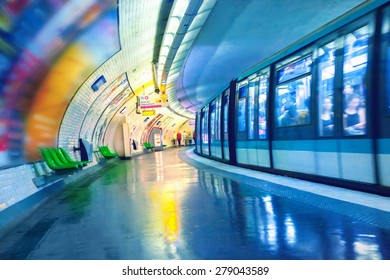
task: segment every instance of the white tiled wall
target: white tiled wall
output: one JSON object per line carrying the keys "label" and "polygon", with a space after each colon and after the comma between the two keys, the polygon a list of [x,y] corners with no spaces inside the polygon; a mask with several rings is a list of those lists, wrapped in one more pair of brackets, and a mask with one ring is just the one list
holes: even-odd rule
{"label": "white tiled wall", "polygon": [[38,191],[38,189],[35,185],[32,179],[36,177],[34,170],[33,164],[28,164],[20,166],[3,170],[0,170],[0,211],[21,200]]}
{"label": "white tiled wall", "polygon": [[[46,183],[46,179],[45,175],[49,175],[53,174],[53,171],[49,169],[45,162],[36,162],[34,163],[28,164],[8,169],[0,170],[0,211],[1,211],[14,204],[39,191],[39,185]],[[94,153],[93,161],[83,168],[85,170],[97,164],[100,160]]]}

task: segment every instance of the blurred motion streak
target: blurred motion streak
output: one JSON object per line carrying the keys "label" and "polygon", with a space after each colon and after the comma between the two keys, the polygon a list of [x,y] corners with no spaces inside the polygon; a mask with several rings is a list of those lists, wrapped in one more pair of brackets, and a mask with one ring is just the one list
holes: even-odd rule
{"label": "blurred motion streak", "polygon": [[37,148],[41,146],[55,146],[60,123],[69,102],[77,89],[92,72],[119,50],[117,1],[111,0],[64,1],[42,0],[34,1],[20,0],[18,1],[3,1],[0,5],[0,168],[21,164],[39,159]]}

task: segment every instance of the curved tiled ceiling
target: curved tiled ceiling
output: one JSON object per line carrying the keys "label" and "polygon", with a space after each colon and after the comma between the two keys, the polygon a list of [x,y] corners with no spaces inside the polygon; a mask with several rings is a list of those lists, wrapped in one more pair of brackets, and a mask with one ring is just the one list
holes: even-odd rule
{"label": "curved tiled ceiling", "polygon": [[[83,83],[74,96],[63,119],[59,136],[59,145],[63,147],[72,147],[80,136],[92,139],[98,122],[102,122],[100,115],[106,110],[101,105],[103,103],[97,101],[111,94],[110,88],[115,87],[114,81],[124,74],[127,74],[127,79],[132,91],[137,95],[154,91],[159,88],[162,79],[167,80],[167,93],[169,97],[169,108],[182,116],[192,118],[194,114],[188,114],[178,103],[174,96],[172,89],[176,80],[172,76],[177,75],[186,55],[206,19],[216,0],[198,0],[162,1],[158,0],[126,1],[119,1],[119,23],[121,50],[99,68]],[[92,90],[91,85],[103,75],[107,82],[96,91]],[[126,98],[130,99],[133,95],[129,94]],[[105,118],[112,118],[108,114]]]}
{"label": "curved tiled ceiling", "polygon": [[[59,136],[59,145],[63,147],[74,146],[77,138],[86,136],[92,140],[91,134],[99,119],[95,117],[93,123],[87,123],[88,115],[93,104],[99,105],[99,102],[95,102],[107,91],[116,86],[115,81],[125,74],[126,78],[126,83],[131,85],[132,89],[136,92],[142,91],[145,85],[153,86],[152,63],[155,45],[155,40],[158,28],[159,16],[163,1],[159,0],[135,1],[128,1],[124,0],[118,2],[119,8],[119,26],[121,50],[100,67],[83,83],[74,96],[63,119]],[[96,91],[92,90],[91,86],[102,74],[107,82]],[[84,125],[91,127],[87,132],[82,126]],[[105,107],[98,110],[104,111]],[[101,114],[96,113],[98,117]],[[131,98],[132,94],[127,97]]]}
{"label": "curved tiled ceiling", "polygon": [[[194,118],[193,113],[188,111],[180,102],[176,95],[176,86],[177,80],[187,57],[198,35],[201,31],[217,0],[192,0],[186,5],[181,5],[183,17],[175,15],[176,10],[173,10],[170,16],[175,25],[177,25],[176,32],[172,33],[169,29],[169,24],[163,39],[162,47],[160,53],[158,64],[158,77],[160,82],[166,86],[166,91],[169,101],[169,107],[178,114],[185,116],[189,118]],[[167,47],[167,42],[168,41],[169,47]],[[180,3],[186,2],[185,0]]]}
{"label": "curved tiled ceiling", "polygon": [[[286,5],[286,1],[274,1],[264,0],[250,1],[226,0],[222,1],[212,0],[192,0],[168,1],[151,0],[129,1],[121,0],[119,4],[121,50],[92,74],[79,90],[74,98],[76,102],[84,96],[94,95],[96,99],[109,83],[96,93],[91,90],[91,84],[103,74],[109,82],[114,80],[124,73],[127,73],[128,80],[135,94],[154,91],[160,87],[165,85],[171,110],[182,116],[193,118],[193,112],[221,90],[232,78],[236,77],[244,70],[267,58],[360,4],[365,1],[357,0],[346,0],[341,2],[337,0],[294,1],[294,5]],[[68,122],[71,127],[80,126],[83,122],[72,117],[65,116],[63,124]],[[321,13],[316,12],[321,8]]]}
{"label": "curved tiled ceiling", "polygon": [[[17,62],[7,68],[2,59],[2,78],[6,79],[3,84],[0,111],[1,124],[4,128],[0,136],[0,149],[7,159],[3,165],[20,163],[26,152],[25,145],[35,141],[34,145],[26,149],[36,153],[30,160],[37,160],[37,146],[59,144],[56,138],[67,139],[79,137],[81,133],[93,133],[97,124],[103,121],[95,117],[88,119],[86,114],[107,89],[120,77],[125,76],[130,87],[122,97],[121,106],[135,94],[154,91],[164,83],[169,101],[169,110],[187,118],[193,118],[193,112],[225,87],[232,78],[236,77],[244,70],[267,58],[363,2],[359,0],[298,0],[294,1],[280,0],[121,0],[52,1],[25,1],[20,5],[15,1],[6,1],[0,5],[5,16],[14,25],[10,25],[2,18],[0,25],[3,40],[15,47],[14,52],[7,54]],[[66,56],[76,49],[72,43],[84,32],[83,28],[96,19],[105,16],[105,11],[118,6],[119,15],[120,50],[112,55],[118,48],[107,51],[102,61],[98,60],[82,69],[75,61],[71,67],[57,68],[59,54]],[[107,44],[116,46],[117,42],[107,40],[96,42],[92,39],[88,43],[86,55],[92,57],[94,47]],[[91,86],[102,74],[107,81],[97,92],[92,91]],[[36,28],[33,24],[28,26],[29,20],[36,21],[39,33],[30,32],[29,36],[22,36],[24,31]],[[47,93],[47,97],[41,98],[39,107],[35,101],[36,95],[42,87]],[[81,108],[71,115],[63,115],[66,109],[72,108],[72,103],[79,104]],[[50,83],[45,81],[48,71],[57,76]],[[98,104],[101,108],[95,111],[105,115],[107,105]],[[65,130],[57,131],[60,125],[72,132],[73,136],[65,134]],[[62,100],[53,103],[52,96],[58,96],[61,90]],[[82,124],[90,121],[87,128],[81,129]],[[70,56],[63,60],[64,65],[71,60]],[[73,84],[64,91],[63,84]],[[3,50],[8,51],[7,45],[2,44]],[[99,67],[108,56],[113,55]],[[106,99],[108,104],[115,99]],[[56,120],[51,119],[51,115],[56,115]],[[38,133],[41,138],[33,139]],[[49,7],[53,13],[46,13]]]}

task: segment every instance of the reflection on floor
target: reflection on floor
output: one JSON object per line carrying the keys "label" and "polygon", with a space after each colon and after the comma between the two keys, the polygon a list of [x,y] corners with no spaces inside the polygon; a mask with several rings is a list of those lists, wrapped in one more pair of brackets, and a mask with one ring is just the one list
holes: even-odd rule
{"label": "reflection on floor", "polygon": [[196,168],[181,161],[178,154],[184,155],[185,148],[176,148],[144,155],[129,161],[124,161],[108,170],[93,182],[86,184],[79,182],[69,187],[64,193],[45,204],[23,223],[0,241],[0,259],[390,259],[390,230],[365,223],[346,216],[308,205],[264,191],[240,178],[236,180],[215,172],[206,166]]}

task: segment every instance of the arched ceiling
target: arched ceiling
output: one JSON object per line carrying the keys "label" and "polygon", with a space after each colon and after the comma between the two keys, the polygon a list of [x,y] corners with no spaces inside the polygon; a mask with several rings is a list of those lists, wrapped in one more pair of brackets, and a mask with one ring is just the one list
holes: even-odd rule
{"label": "arched ceiling", "polygon": [[169,99],[169,107],[179,114],[191,118],[196,110],[242,72],[290,45],[364,2],[360,0],[308,0],[186,0],[175,1],[149,0],[119,0],[119,23],[121,50],[92,74],[78,91],[85,91],[101,74],[113,80],[126,72],[131,86],[135,93],[150,92],[165,82]]}
{"label": "arched ceiling", "polygon": [[107,69],[119,68],[118,74],[127,71],[130,84],[135,91],[150,91],[165,84],[169,98],[169,107],[179,114],[191,118],[196,110],[242,72],[290,45],[366,1],[358,0],[293,0],[188,0],[172,1],[150,0],[119,0],[120,22],[120,34],[122,49],[118,56],[107,62]]}
{"label": "arched ceiling", "polygon": [[[381,1],[343,0],[128,0],[75,0],[63,1],[37,0],[33,1],[3,1],[0,7],[0,59],[2,63],[0,69],[0,129],[0,152],[7,154],[8,160],[0,166],[14,163],[27,154],[35,153],[29,160],[35,160],[38,146],[53,146],[58,144],[62,134],[60,127],[67,123],[68,134],[63,139],[77,138],[92,104],[98,104],[100,94],[125,75],[132,93],[138,94],[154,92],[165,87],[169,103],[167,110],[188,118],[194,118],[194,112],[208,100],[220,92],[229,82],[243,71],[283,49],[360,4]],[[96,93],[90,86],[103,75],[107,81]],[[130,105],[135,106],[134,94],[128,94]],[[70,113],[73,103],[80,105]],[[108,112],[107,108],[100,108],[97,112]],[[129,106],[123,99],[120,106]],[[119,28],[119,47],[116,34]],[[118,18],[118,29],[114,24]],[[118,6],[118,16],[114,12]]]}

